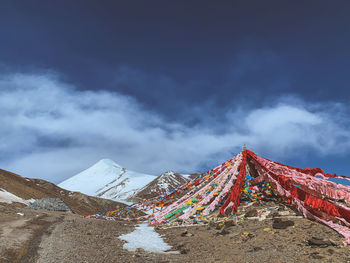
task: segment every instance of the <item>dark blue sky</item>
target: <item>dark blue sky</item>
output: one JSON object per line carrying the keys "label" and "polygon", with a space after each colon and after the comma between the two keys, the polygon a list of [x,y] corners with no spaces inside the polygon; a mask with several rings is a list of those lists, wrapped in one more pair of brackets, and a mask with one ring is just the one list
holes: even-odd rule
{"label": "dark blue sky", "polygon": [[[320,149],[303,143],[297,150],[280,157],[280,161],[289,161],[292,165],[309,166],[326,166],[326,170],[350,174],[348,160],[350,149],[344,146],[339,153],[337,149],[349,141],[349,126],[346,121],[350,115],[348,104],[350,97],[350,1],[260,1],[154,1],[10,1],[0,2],[0,69],[3,76],[16,73],[38,75],[54,74],[60,82],[74,87],[76,91],[103,91],[127,95],[134,99],[143,110],[155,113],[161,120],[193,128],[210,129],[217,135],[227,134],[227,114],[234,116],[240,112],[250,112],[271,107],[285,102],[321,116],[332,116],[336,125],[327,125],[327,117],[321,124],[328,132],[318,134],[318,145],[327,144],[331,128],[343,131],[334,140],[334,144],[320,155]],[[250,144],[267,157],[278,157],[277,152],[266,147],[256,146],[265,143],[264,139]],[[36,139],[32,151],[36,152],[42,145]],[[240,125],[236,125],[234,131],[240,130]],[[231,152],[238,152],[234,147]]]}
{"label": "dark blue sky", "polygon": [[[116,87],[114,78],[119,67],[127,67],[148,75],[149,84],[160,82],[162,77],[169,79],[179,90],[171,94],[173,99],[186,100],[197,103],[204,99],[214,96],[225,106],[233,101],[230,97],[237,94],[261,96],[292,92],[311,100],[339,100],[347,102],[350,95],[348,78],[350,69],[350,1],[279,1],[220,1],[214,5],[211,1],[140,1],[48,1],[2,1],[0,12],[0,30],[2,38],[0,52],[2,62],[19,69],[48,68],[61,72],[67,79],[83,89],[96,89],[103,83],[104,88],[113,89],[141,97],[143,102],[153,105],[152,99],[158,99],[157,93],[163,93],[168,90],[161,84],[150,87],[134,87],[126,81],[125,85]],[[238,66],[243,72],[235,72]]]}

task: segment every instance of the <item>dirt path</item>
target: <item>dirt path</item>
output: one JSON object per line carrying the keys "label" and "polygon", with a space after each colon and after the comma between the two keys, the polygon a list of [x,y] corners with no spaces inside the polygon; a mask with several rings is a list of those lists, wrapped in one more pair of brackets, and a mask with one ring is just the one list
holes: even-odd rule
{"label": "dirt path", "polygon": [[58,224],[63,221],[64,215],[58,216],[49,216],[45,214],[40,217],[35,218],[32,223],[38,226],[40,226],[32,235],[29,241],[27,246],[26,253],[21,259],[19,262],[22,263],[33,263],[37,262],[39,246],[45,234],[46,235],[50,235],[51,233],[48,228],[52,228],[57,224]]}
{"label": "dirt path", "polygon": [[22,246],[22,244],[26,243],[30,237],[31,231],[23,228],[26,224],[28,220],[24,219],[19,219],[7,222],[0,223],[0,262],[18,262],[21,256],[20,257]]}
{"label": "dirt path", "polygon": [[[9,262],[13,263],[20,262],[26,263],[27,262],[36,262],[37,254],[41,240],[44,234],[48,233],[48,229],[63,219],[64,215],[61,213],[49,213],[26,210],[22,210],[18,212],[18,208],[4,208],[0,213],[1,220],[0,223],[0,262],[5,263]],[[22,213],[20,215],[16,213]]]}

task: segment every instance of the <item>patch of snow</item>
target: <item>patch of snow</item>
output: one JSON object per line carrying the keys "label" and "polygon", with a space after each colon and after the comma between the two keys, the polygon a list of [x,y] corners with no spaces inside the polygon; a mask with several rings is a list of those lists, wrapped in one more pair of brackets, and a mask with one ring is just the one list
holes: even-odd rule
{"label": "patch of snow", "polygon": [[114,201],[128,205],[132,205],[134,203],[130,202],[120,199],[113,199]]}
{"label": "patch of snow", "polygon": [[164,189],[168,190],[169,184],[168,183],[163,181],[164,182],[161,182],[157,185],[160,187]]}
{"label": "patch of snow", "polygon": [[15,214],[18,214],[16,215],[24,216],[24,213],[19,212]]}
{"label": "patch of snow", "polygon": [[28,201],[21,198],[11,193],[6,191],[6,190],[0,188],[0,203],[5,203],[12,204],[10,203],[15,202],[22,203],[28,205],[29,203]]}
{"label": "patch of snow", "polygon": [[31,203],[35,202],[36,200],[32,198],[27,200],[26,201],[26,202]]}
{"label": "patch of snow", "polygon": [[135,251],[137,248],[141,248],[145,250],[150,252],[161,253],[178,253],[177,251],[165,252],[166,250],[171,249],[171,246],[166,243],[162,238],[154,229],[154,227],[149,226],[146,222],[136,227],[136,229],[131,233],[119,236],[119,240],[120,239],[128,242],[122,247],[131,251]]}

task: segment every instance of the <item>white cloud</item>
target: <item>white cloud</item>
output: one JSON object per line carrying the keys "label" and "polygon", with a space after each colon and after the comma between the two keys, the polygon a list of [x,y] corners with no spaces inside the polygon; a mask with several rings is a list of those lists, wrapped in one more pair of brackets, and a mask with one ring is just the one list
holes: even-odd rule
{"label": "white cloud", "polygon": [[237,107],[211,126],[206,122],[211,118],[206,118],[207,106],[201,107],[182,109],[190,114],[192,110],[201,113],[201,118],[195,126],[189,126],[181,123],[167,122],[159,115],[144,108],[141,103],[130,97],[113,92],[103,91],[80,91],[51,74],[14,74],[0,77],[0,111],[1,117],[0,136],[0,167],[30,177],[38,177],[58,182],[86,168],[102,158],[110,158],[129,169],[156,174],[169,169],[180,171],[196,171],[206,162],[215,164],[230,158],[231,153],[238,152],[244,143],[254,150],[274,156],[290,156],[305,148],[321,154],[326,154],[334,149],[345,152],[350,149],[350,135],[348,122],[343,112],[345,105],[332,103],[325,105],[306,103],[295,98],[285,97],[261,108],[246,109]]}

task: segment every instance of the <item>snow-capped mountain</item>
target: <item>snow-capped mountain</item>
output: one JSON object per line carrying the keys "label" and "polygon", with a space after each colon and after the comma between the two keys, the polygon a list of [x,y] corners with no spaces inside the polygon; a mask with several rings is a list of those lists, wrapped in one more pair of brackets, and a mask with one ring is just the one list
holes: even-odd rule
{"label": "snow-capped mountain", "polygon": [[135,194],[133,198],[136,200],[139,199],[145,199],[154,197],[161,194],[169,191],[181,185],[185,184],[188,180],[182,175],[178,173],[171,171],[167,171],[159,176],[142,188]]}
{"label": "snow-capped mountain", "polygon": [[85,194],[118,201],[123,200],[127,200],[135,194],[140,189],[156,178],[155,176],[131,171],[127,170],[109,159],[102,159],[91,167],[68,179],[60,183],[58,187],[73,191],[78,191]]}

